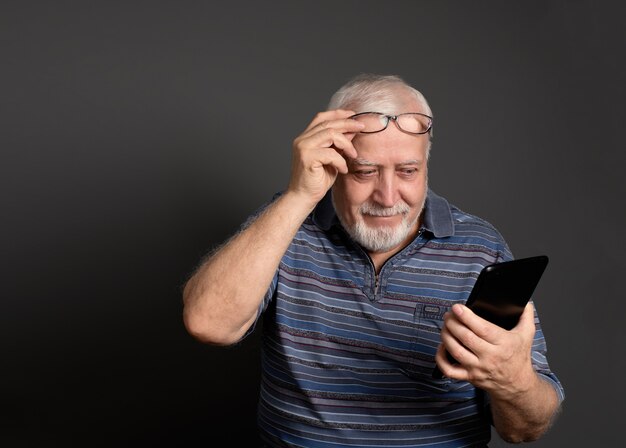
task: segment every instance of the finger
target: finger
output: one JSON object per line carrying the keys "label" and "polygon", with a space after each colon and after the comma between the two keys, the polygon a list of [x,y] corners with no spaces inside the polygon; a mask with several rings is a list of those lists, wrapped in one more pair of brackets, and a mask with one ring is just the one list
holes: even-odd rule
{"label": "finger", "polygon": [[300,140],[309,138],[314,135],[328,131],[344,134],[349,134],[353,136],[349,140],[353,139],[355,135],[363,129],[364,125],[358,121],[348,118],[340,119],[340,120],[324,121],[302,133],[298,138]]}
{"label": "finger", "polygon": [[524,333],[534,334],[536,329],[535,324],[535,310],[534,305],[531,300],[525,307],[523,312],[517,325],[512,331],[520,331]]}
{"label": "finger", "polygon": [[444,376],[450,378],[461,381],[469,381],[470,377],[469,370],[460,364],[450,364],[441,369]]}
{"label": "finger", "polygon": [[344,133],[344,135],[348,140],[352,141],[357,134],[358,136],[358,133],[357,132],[353,133],[347,132],[348,133]]}
{"label": "finger", "polygon": [[[445,341],[452,356],[456,358],[459,362],[468,363],[468,362],[475,363],[478,358],[492,351],[494,343],[486,340],[469,327],[465,321],[476,324],[475,319],[479,320],[477,325],[482,326],[482,321],[489,325],[494,325],[477,316],[468,309],[459,305],[454,305],[450,313],[444,314],[445,323],[444,332],[442,329],[442,339],[446,337]],[[447,332],[453,340],[449,342]]]}
{"label": "finger", "polygon": [[305,132],[315,127],[324,122],[329,121],[348,118],[356,113],[354,111],[341,109],[335,109],[337,110],[332,110],[320,112],[317,114],[305,129],[304,133]]}
{"label": "finger", "polygon": [[444,344],[442,342],[438,347],[435,356],[435,362],[442,372],[445,368],[451,364],[450,360],[448,358],[449,353]]}
{"label": "finger", "polygon": [[469,375],[468,370],[461,364],[453,363],[448,360],[448,352],[446,348],[442,345],[440,345],[437,351],[435,356],[435,360],[440,371],[444,377],[451,378],[459,380],[469,380]]}
{"label": "finger", "polygon": [[315,155],[315,160],[318,164],[314,162],[312,164],[313,169],[321,167],[320,165],[325,167],[330,166],[334,167],[338,171],[343,174],[346,174],[348,171],[346,160],[333,148],[320,148]]}
{"label": "finger", "polygon": [[343,156],[350,158],[357,158],[358,154],[356,149],[352,143],[351,139],[346,136],[346,134],[341,133],[333,136],[333,147],[339,151]]}
{"label": "finger", "polygon": [[526,305],[522,314],[520,318],[519,324],[526,324],[531,321],[534,325],[534,304],[530,300]]}
{"label": "finger", "polygon": [[455,317],[469,329],[474,334],[480,339],[493,344],[501,337],[501,333],[505,330],[498,326],[477,315],[465,305],[455,304],[452,308]]}
{"label": "finger", "polygon": [[346,155],[346,156],[355,158],[357,154],[356,150],[350,140],[341,132],[333,128],[325,128],[306,137],[296,139],[296,146],[306,151],[311,149],[328,148],[334,148],[341,149]]}
{"label": "finger", "polygon": [[476,336],[464,326],[457,323],[456,325],[447,326],[442,330],[441,335],[442,344],[450,355],[457,361],[465,365],[475,363],[479,359],[468,344],[474,346],[479,345],[470,338],[476,338]]}

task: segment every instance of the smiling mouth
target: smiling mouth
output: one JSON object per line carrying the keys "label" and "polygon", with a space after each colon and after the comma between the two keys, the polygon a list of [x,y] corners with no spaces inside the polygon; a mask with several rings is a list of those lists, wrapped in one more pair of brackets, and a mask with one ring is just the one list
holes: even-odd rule
{"label": "smiling mouth", "polygon": [[363,212],[363,216],[371,217],[376,218],[391,218],[400,216],[401,218],[407,214],[403,211],[391,209],[382,210],[371,210]]}
{"label": "smiling mouth", "polygon": [[384,218],[388,217],[392,217],[400,215],[400,213],[395,212],[391,212],[389,213],[366,213],[365,216],[376,217],[380,217]]}
{"label": "smiling mouth", "polygon": [[361,215],[376,218],[388,218],[398,216],[404,216],[409,213],[410,209],[406,203],[400,202],[391,207],[382,207],[378,205],[369,203],[363,204],[360,208]]}
{"label": "smiling mouth", "polygon": [[404,219],[404,213],[395,213],[393,214],[364,214],[363,217],[373,223],[386,224],[391,224],[397,221]]}
{"label": "smiling mouth", "polygon": [[376,218],[391,218],[399,216],[403,216],[403,214],[402,213],[384,214],[375,214],[367,213],[369,214],[364,214],[364,216]]}

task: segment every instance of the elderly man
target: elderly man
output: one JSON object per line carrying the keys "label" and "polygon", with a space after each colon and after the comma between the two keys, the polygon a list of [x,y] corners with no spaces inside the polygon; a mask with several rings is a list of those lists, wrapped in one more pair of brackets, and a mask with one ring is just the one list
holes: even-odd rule
{"label": "elderly man", "polygon": [[[563,399],[563,388],[547,364],[544,339],[531,301],[516,327],[509,332],[484,320],[463,305],[482,266],[513,259],[505,241],[491,224],[457,209],[428,188],[428,162],[433,115],[423,95],[396,76],[360,75],[336,91],[327,110],[318,114],[294,142],[290,185],[195,271],[184,288],[184,321],[189,333],[203,342],[221,345],[235,344],[251,332],[262,315],[263,359],[258,421],[264,446],[345,447],[487,446],[492,424],[506,441],[537,440],[549,427]],[[431,376],[436,364],[443,373],[443,379]],[[460,363],[451,363],[445,355],[446,348]]]}

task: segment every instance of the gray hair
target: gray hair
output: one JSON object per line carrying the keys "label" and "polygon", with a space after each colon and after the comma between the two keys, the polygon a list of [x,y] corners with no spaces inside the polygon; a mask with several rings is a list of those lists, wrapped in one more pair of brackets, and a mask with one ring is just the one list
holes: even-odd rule
{"label": "gray hair", "polygon": [[397,113],[397,109],[403,101],[402,97],[408,93],[425,109],[419,112],[432,116],[432,112],[423,94],[408,84],[397,75],[379,75],[366,73],[354,77],[341,87],[331,98],[327,110],[340,109],[349,109],[358,112],[374,111],[392,114]]}
{"label": "gray hair", "polygon": [[[343,85],[331,98],[327,110],[340,109],[354,110],[356,113],[372,111],[393,115],[402,112],[409,112],[398,110],[406,100],[407,93],[421,105],[423,110],[417,111],[433,117],[432,112],[423,94],[408,84],[400,77],[396,75],[382,75],[365,73],[356,76]],[[432,128],[428,136],[428,144],[426,150],[426,158],[429,158],[433,133]]]}

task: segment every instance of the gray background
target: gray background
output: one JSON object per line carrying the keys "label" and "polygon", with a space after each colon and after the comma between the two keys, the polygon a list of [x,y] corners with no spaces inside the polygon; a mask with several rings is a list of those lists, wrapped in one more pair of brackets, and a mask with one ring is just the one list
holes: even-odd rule
{"label": "gray background", "polygon": [[[531,446],[615,446],[620,438],[626,395],[624,389],[624,188],[624,7],[589,1],[474,2],[376,1],[293,2],[12,2],[0,3],[0,191],[2,211],[2,291],[0,315],[0,445],[9,447],[214,446],[221,435],[244,446],[255,441],[255,409],[259,370],[258,333],[233,348],[205,347],[186,334],[181,321],[181,285],[205,253],[230,234],[245,217],[287,184],[292,140],[326,104],[332,92],[354,74],[364,71],[399,74],[424,92],[435,113],[435,129],[430,171],[431,187],[461,208],[488,219],[502,232],[517,257],[546,253],[552,260],[534,297],[547,335],[550,363],[565,385],[567,397],[561,417],[546,437]],[[493,446],[504,446],[495,435]]]}

